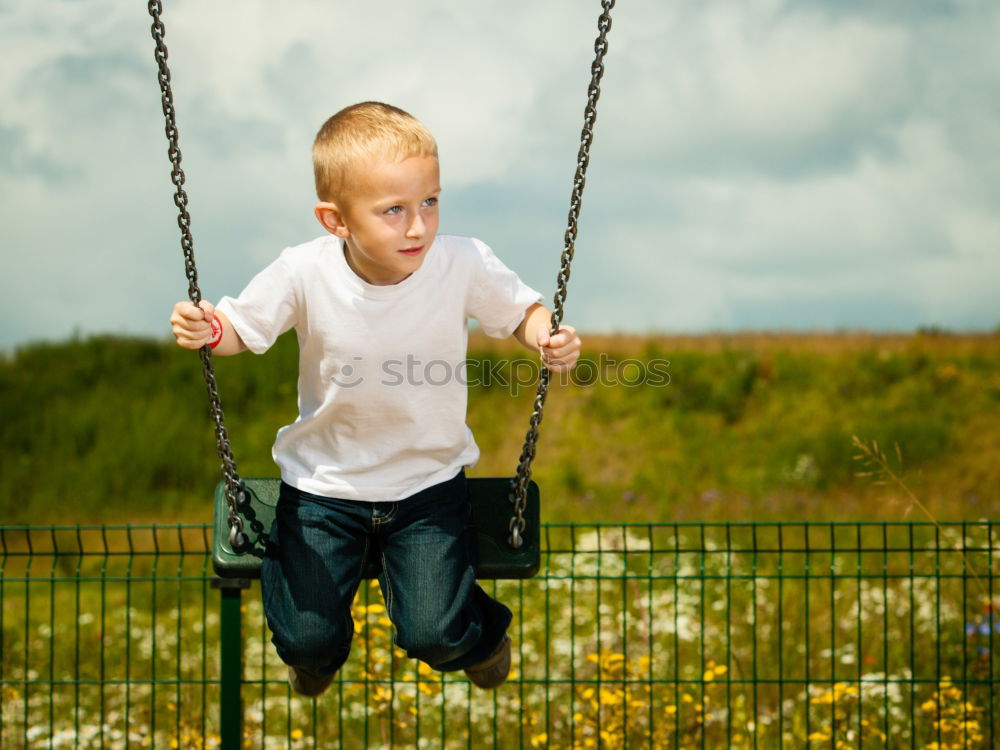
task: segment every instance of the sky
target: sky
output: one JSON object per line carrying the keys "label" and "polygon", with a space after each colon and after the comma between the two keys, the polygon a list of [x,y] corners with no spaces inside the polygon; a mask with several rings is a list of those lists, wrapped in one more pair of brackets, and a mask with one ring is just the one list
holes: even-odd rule
{"label": "sky", "polygon": [[[1000,8],[995,0],[620,0],[615,10],[565,319],[585,331],[638,333],[766,330],[994,330],[1000,323]],[[438,138],[442,170],[441,231],[477,236],[549,300],[555,288],[600,6],[595,0],[335,3],[322,0],[165,1],[164,17],[201,288],[208,300],[235,293],[282,250],[323,233],[312,213],[311,141],[324,119],[347,104],[372,99],[392,102],[423,120]],[[6,0],[0,6],[0,198],[2,250],[0,351],[36,341],[104,333],[169,337],[169,309],[187,294],[146,4],[116,0]]]}

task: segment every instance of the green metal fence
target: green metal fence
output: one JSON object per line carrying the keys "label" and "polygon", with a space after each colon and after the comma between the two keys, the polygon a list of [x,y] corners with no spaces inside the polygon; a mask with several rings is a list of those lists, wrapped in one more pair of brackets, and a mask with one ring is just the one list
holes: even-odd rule
{"label": "green metal fence", "polygon": [[259,593],[212,585],[207,527],[0,527],[0,747],[224,747],[767,748],[832,747],[988,748],[1000,746],[1000,594],[996,593],[998,523],[935,524],[922,523],[595,525],[547,525],[543,530],[543,568],[535,580],[487,583],[514,611],[515,673],[496,693],[479,692],[458,675],[436,675],[395,650],[377,589],[364,586],[355,609],[356,637],[353,656],[332,688],[316,701],[291,695],[263,622]]}

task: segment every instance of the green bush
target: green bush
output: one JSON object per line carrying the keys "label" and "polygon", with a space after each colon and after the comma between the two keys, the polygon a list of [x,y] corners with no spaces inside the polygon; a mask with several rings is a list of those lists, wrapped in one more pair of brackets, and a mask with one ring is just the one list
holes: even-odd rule
{"label": "green bush", "polygon": [[[899,444],[906,470],[923,481],[943,516],[994,513],[1000,506],[998,470],[982,458],[1000,441],[1000,349],[991,338],[915,337],[888,350],[875,338],[797,348],[794,336],[766,348],[738,339],[722,349],[688,343],[674,351],[665,341],[639,341],[631,355],[617,355],[618,361],[669,363],[669,383],[615,385],[593,369],[584,378],[551,387],[534,473],[543,488],[543,515],[549,519],[605,520],[737,519],[790,514],[808,501],[811,517],[843,517],[845,496],[861,498],[874,490],[858,476],[851,435],[877,441],[890,452]],[[172,520],[205,520],[219,466],[198,355],[165,342],[108,337],[26,346],[0,362],[0,393],[4,417],[0,425],[0,510],[6,523]],[[239,469],[244,476],[274,475],[270,451],[276,429],[296,418],[297,342],[289,334],[263,357],[244,355],[217,361],[218,383]],[[495,383],[471,387],[469,420],[484,455],[473,474],[511,474],[515,468],[531,410],[532,384],[517,390]],[[478,345],[469,358],[481,370],[504,368],[508,350]],[[859,514],[882,512],[859,499]],[[966,508],[966,496],[977,497],[976,509]],[[598,362],[601,352],[589,351],[585,357]]]}

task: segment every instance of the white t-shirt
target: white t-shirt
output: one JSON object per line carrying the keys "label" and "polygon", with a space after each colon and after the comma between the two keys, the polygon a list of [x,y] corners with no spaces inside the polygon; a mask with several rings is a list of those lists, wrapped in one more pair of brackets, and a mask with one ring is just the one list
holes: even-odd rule
{"label": "white t-shirt", "polygon": [[299,344],[298,419],[278,431],[272,454],[284,481],[299,489],[322,496],[369,501],[396,501],[448,479],[477,460],[480,452],[466,423],[467,390],[466,361],[468,318],[475,318],[489,336],[508,337],[522,321],[526,308],[542,299],[477,239],[439,234],[418,270],[399,284],[384,286],[368,285],[347,265],[342,239],[328,235],[283,251],[279,258],[255,277],[237,299],[226,297],[218,304],[251,352],[264,353],[284,331],[295,328]]}

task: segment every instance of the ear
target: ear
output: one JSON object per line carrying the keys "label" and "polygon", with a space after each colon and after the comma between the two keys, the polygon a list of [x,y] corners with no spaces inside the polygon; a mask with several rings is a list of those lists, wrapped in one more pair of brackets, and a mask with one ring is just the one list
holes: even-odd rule
{"label": "ear", "polygon": [[314,213],[318,221],[327,231],[336,236],[343,238],[350,236],[350,232],[343,214],[336,204],[329,202],[318,202],[314,209]]}

